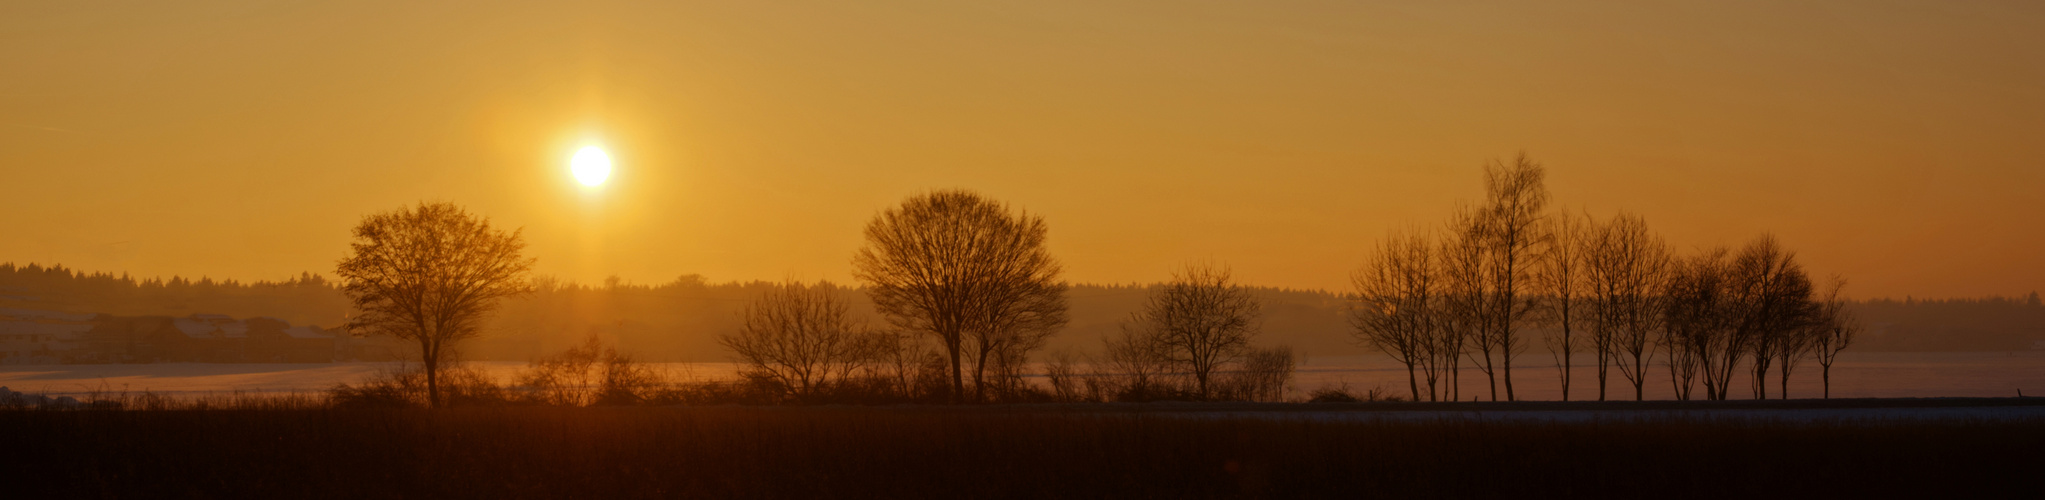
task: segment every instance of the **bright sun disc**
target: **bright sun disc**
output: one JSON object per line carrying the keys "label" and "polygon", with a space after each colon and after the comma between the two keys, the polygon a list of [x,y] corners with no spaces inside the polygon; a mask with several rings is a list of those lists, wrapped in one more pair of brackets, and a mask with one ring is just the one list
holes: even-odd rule
{"label": "bright sun disc", "polygon": [[594,146],[589,146],[581,149],[571,158],[571,170],[574,177],[582,184],[588,186],[596,186],[605,182],[611,173],[612,167],[610,157],[601,149]]}

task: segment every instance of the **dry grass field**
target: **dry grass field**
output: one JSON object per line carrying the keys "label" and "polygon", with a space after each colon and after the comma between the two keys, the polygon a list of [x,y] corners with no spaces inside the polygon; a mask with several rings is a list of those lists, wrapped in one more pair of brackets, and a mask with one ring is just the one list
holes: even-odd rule
{"label": "dry grass field", "polygon": [[[1463,498],[1475,497],[1766,498],[1982,494],[2034,486],[2045,445],[2045,421],[2035,417],[2008,419],[1829,419],[1805,420],[1694,418],[1661,412],[1650,417],[1567,420],[1288,418],[1323,413],[1386,411],[1397,405],[1139,405],[956,407],[508,407],[435,410],[334,410],[305,402],[258,405],[246,401],[202,410],[0,410],[0,426],[9,436],[8,490],[29,498]],[[1506,404],[1479,409],[1511,412]]]}

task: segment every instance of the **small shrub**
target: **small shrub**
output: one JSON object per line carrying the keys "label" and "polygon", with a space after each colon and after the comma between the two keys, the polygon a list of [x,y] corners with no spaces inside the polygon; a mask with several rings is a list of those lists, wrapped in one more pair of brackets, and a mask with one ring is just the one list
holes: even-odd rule
{"label": "small shrub", "polygon": [[1402,401],[1406,399],[1393,393],[1383,386],[1374,387],[1361,395],[1354,394],[1346,383],[1339,387],[1323,387],[1310,393],[1308,403],[1346,403],[1369,402],[1394,402]]}
{"label": "small shrub", "polygon": [[642,402],[661,385],[660,378],[648,368],[603,342],[598,336],[590,335],[583,344],[559,353],[532,361],[518,377],[522,399],[532,403],[567,406],[630,405]]}
{"label": "small shrub", "polygon": [[1286,399],[1296,367],[1296,358],[1291,348],[1286,346],[1250,349],[1235,365],[1233,370],[1222,372],[1212,399],[1230,401],[1279,402]]}
{"label": "small shrub", "polygon": [[1345,385],[1341,387],[1325,387],[1314,390],[1309,394],[1308,403],[1355,403],[1363,401],[1349,392],[1349,388]]}
{"label": "small shrub", "polygon": [[[402,366],[395,370],[383,370],[356,384],[338,384],[326,392],[327,403],[337,408],[416,408],[430,405],[424,369],[408,369]],[[445,406],[491,406],[508,404],[512,401],[508,392],[481,370],[462,365],[453,365],[440,370],[440,385],[442,401]]]}

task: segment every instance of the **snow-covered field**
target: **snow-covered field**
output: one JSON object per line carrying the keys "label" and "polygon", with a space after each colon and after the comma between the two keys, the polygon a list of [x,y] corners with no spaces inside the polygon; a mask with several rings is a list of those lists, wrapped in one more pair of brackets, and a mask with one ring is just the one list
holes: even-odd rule
{"label": "snow-covered field", "polygon": [[1189,418],[1243,418],[1285,420],[1389,422],[1478,421],[1539,423],[1544,422],[1569,423],[1600,422],[1723,421],[1815,423],[1871,423],[1926,420],[1947,421],[2045,421],[2045,406],[2001,406],[1993,407],[1867,408],[1737,409],[1586,410],[1406,411],[1367,410],[1361,411],[1277,411],[1267,412],[1245,411],[1192,412],[1180,414]]}
{"label": "snow-covered field", "polygon": [[[55,395],[79,395],[95,391],[151,392],[168,395],[193,395],[243,393],[281,393],[322,391],[340,383],[352,383],[385,371],[405,369],[403,363],[256,364],[163,363],[159,364],[96,365],[18,365],[0,366],[0,386],[22,392]],[[678,380],[703,380],[729,376],[736,370],[730,363],[655,363],[655,368]],[[499,380],[509,383],[526,364],[521,362],[486,361],[469,363]]]}
{"label": "snow-covered field", "polygon": [[[0,385],[18,391],[56,395],[85,393],[97,390],[191,394],[243,392],[313,392],[400,366],[395,363],[291,364],[215,364],[181,363],[134,365],[0,365]],[[1832,397],[2007,397],[2022,390],[2031,395],[2045,395],[2045,352],[1883,353],[1847,353],[1833,369]],[[1319,388],[1346,385],[1355,391],[1382,386],[1389,394],[1407,393],[1406,373],[1401,365],[1384,356],[1307,357],[1297,371],[1296,392],[1300,394]],[[1527,353],[1514,366],[1514,393],[1522,400],[1557,400],[1561,395],[1558,372],[1544,353]],[[730,363],[658,363],[655,367],[679,379],[705,380],[731,376],[735,368]],[[1791,397],[1818,397],[1820,392],[1819,366],[1808,361],[1793,374],[1790,386]],[[1571,400],[1596,399],[1596,371],[1580,365],[1573,372]],[[1673,399],[1665,368],[1655,367],[1644,390],[1648,399]],[[1483,373],[1468,369],[1462,376],[1462,396],[1490,399]],[[525,365],[519,362],[477,362],[476,366],[507,382]],[[1610,374],[1609,399],[1632,399],[1631,385],[1614,369]],[[1732,394],[1736,398],[1752,397],[1745,379],[1738,379]],[[1768,390],[1772,399],[1779,387],[1771,371]]]}
{"label": "snow-covered field", "polygon": [[[1831,397],[1839,398],[1950,397],[2010,397],[2022,390],[2028,395],[2045,395],[2045,351],[1997,352],[1881,352],[1859,353],[1848,351],[1831,370]],[[1298,369],[1296,385],[1303,390],[1347,383],[1354,390],[1381,386],[1392,394],[1408,394],[1407,379],[1403,366],[1384,355],[1330,358],[1311,358]],[[1513,369],[1514,393],[1521,400],[1561,400],[1559,372],[1546,352],[1528,352],[1520,357]],[[1819,364],[1807,360],[1794,369],[1789,387],[1791,398],[1816,398],[1822,394]],[[1570,400],[1596,400],[1598,395],[1596,367],[1585,367],[1588,355],[1578,355],[1572,375]],[[1675,399],[1666,366],[1651,366],[1643,391],[1646,400]],[[1466,367],[1461,377],[1463,399],[1491,399],[1483,373]],[[1608,399],[1634,400],[1632,384],[1615,367],[1608,373]],[[1751,398],[1749,378],[1737,376],[1730,394],[1733,398]],[[1770,398],[1779,398],[1779,371],[1770,369],[1767,391]],[[1498,399],[1506,399],[1502,386]],[[1702,394],[1701,382],[1694,394]]]}

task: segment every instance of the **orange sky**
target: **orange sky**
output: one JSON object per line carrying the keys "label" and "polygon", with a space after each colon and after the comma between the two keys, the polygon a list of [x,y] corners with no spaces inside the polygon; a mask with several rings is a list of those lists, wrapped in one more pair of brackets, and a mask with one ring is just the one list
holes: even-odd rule
{"label": "orange sky", "polygon": [[[1524,148],[1548,165],[1555,201],[1604,215],[1632,209],[1683,249],[1775,232],[1818,272],[1847,274],[1860,297],[2017,295],[2045,284],[2045,2],[1659,2],[1077,1],[505,2],[8,2],[0,5],[0,214],[0,261],[61,263],[90,270],[257,280],[331,271],[360,215],[419,200],[452,200],[526,232],[541,272],[593,283],[613,274],[644,284],[698,272],[714,280],[846,278],[863,222],[881,208],[927,188],[971,188],[1045,215],[1072,281],[1158,281],[1185,261],[1226,261],[1251,284],[1337,289],[1388,229],[1440,223],[1457,204],[1480,196],[1480,163]],[[619,163],[611,184],[591,193],[572,183],[566,159],[582,144],[601,143]]]}

